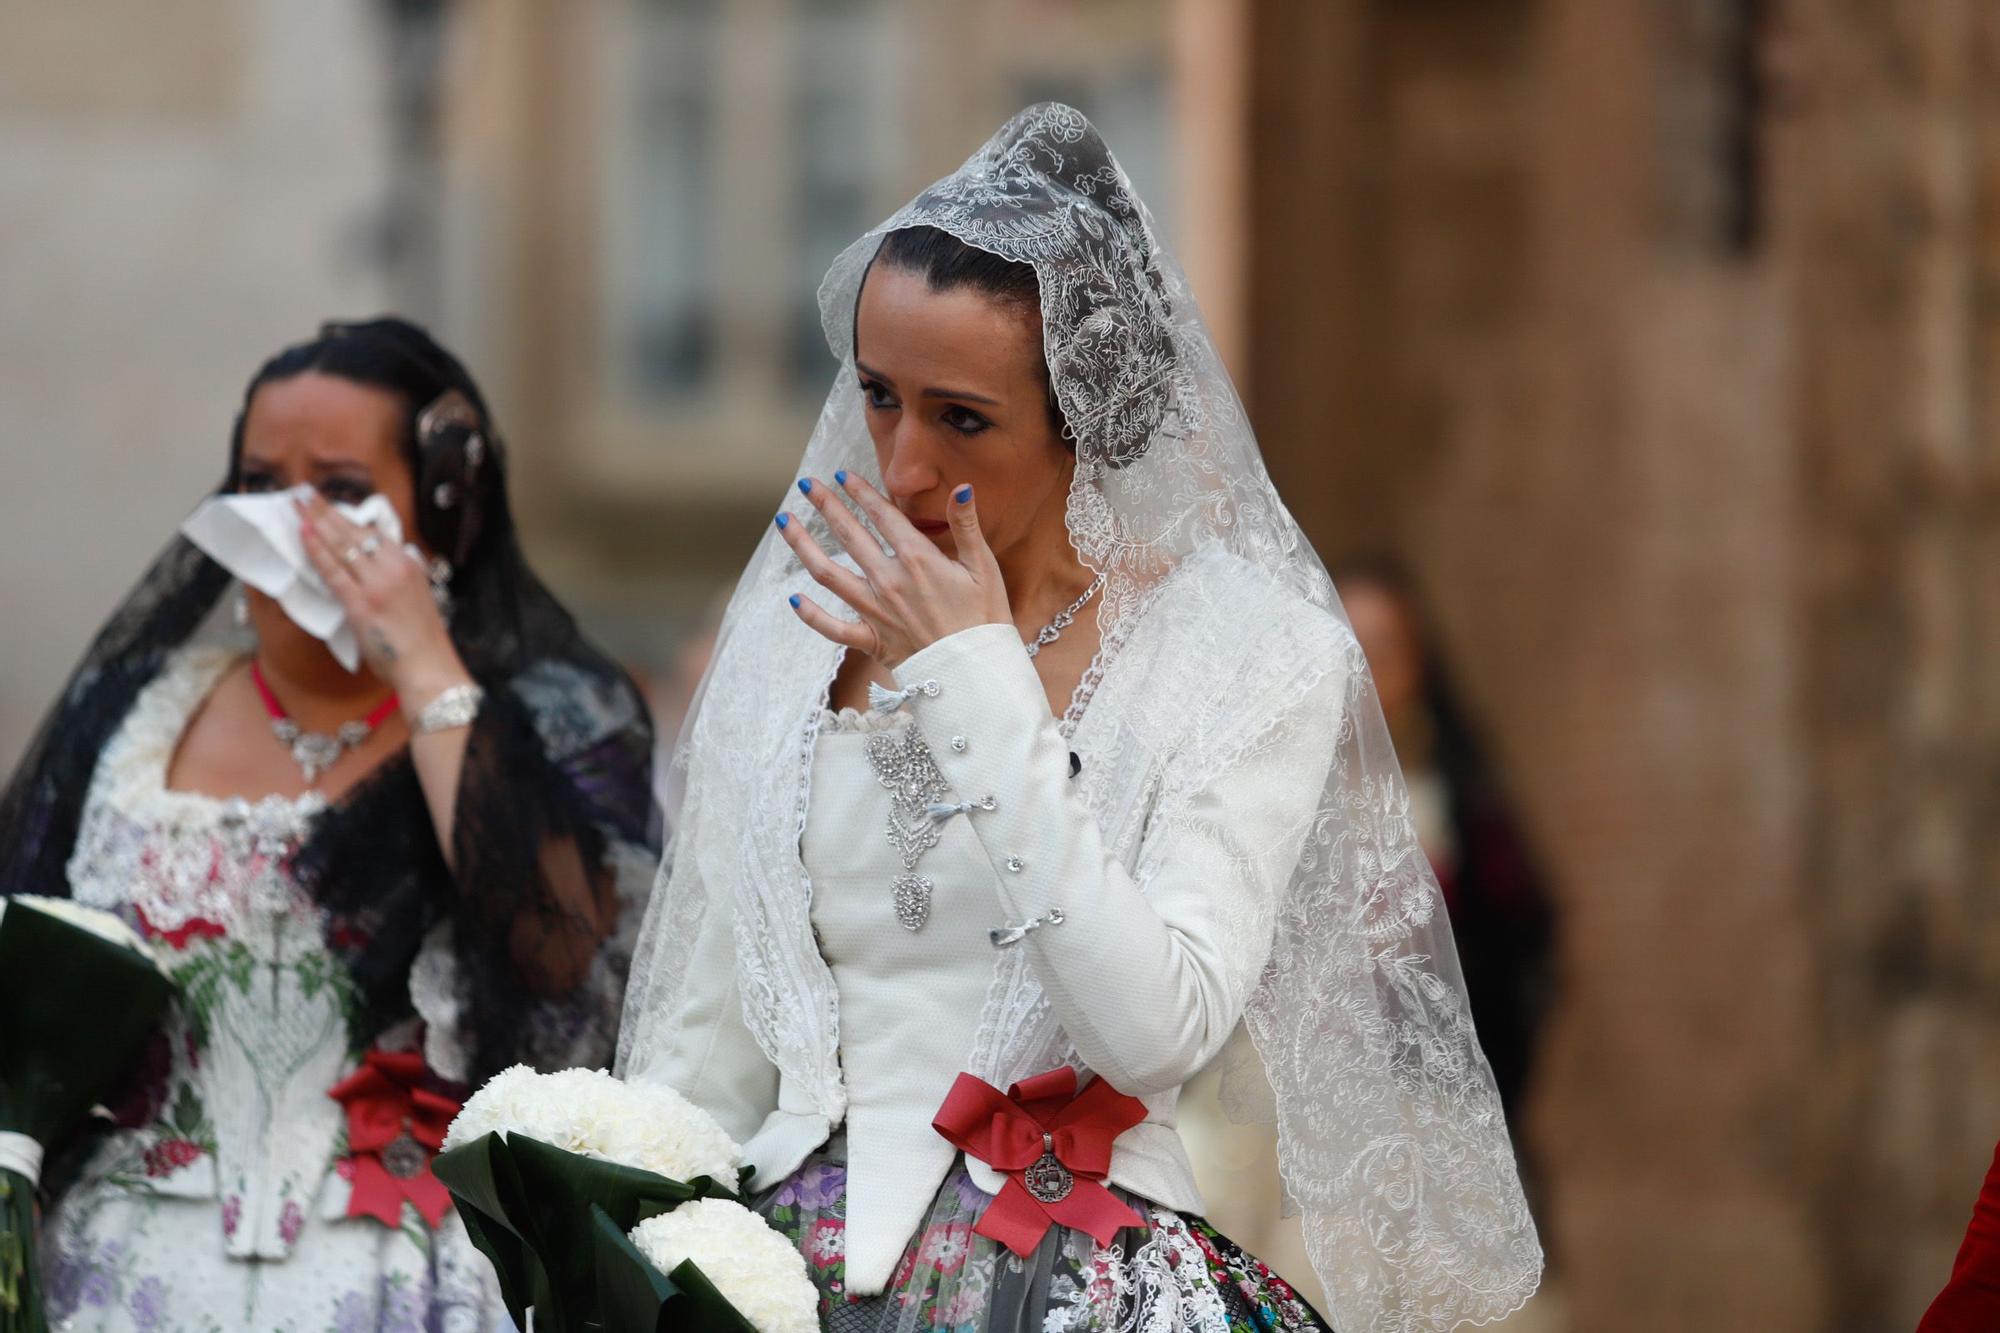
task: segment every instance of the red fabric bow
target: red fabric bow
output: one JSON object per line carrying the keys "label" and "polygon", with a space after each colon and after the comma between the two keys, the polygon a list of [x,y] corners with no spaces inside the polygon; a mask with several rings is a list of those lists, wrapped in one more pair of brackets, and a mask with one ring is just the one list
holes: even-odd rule
{"label": "red fabric bow", "polygon": [[[1144,1225],[1142,1218],[1101,1184],[1111,1163],[1112,1143],[1117,1136],[1146,1117],[1144,1103],[1095,1078],[1079,1095],[1075,1070],[1065,1066],[1012,1085],[1005,1096],[984,1080],[961,1072],[932,1123],[936,1130],[955,1146],[1006,1175],[1005,1185],[973,1229],[1025,1258],[1032,1253],[1053,1222],[1090,1234],[1100,1244],[1108,1244],[1121,1227]],[[1038,1197],[1028,1186],[1031,1167],[1054,1178],[1056,1185]],[[1052,1156],[1060,1171],[1041,1160]],[[1067,1187],[1063,1198],[1046,1197]]]}
{"label": "red fabric bow", "polygon": [[[442,1144],[446,1130],[460,1108],[459,1102],[419,1086],[427,1072],[420,1052],[389,1052],[377,1048],[366,1053],[362,1067],[331,1089],[328,1095],[344,1105],[347,1116],[353,1175],[348,1217],[373,1216],[392,1227],[400,1226],[404,1200],[408,1200],[434,1229],[450,1207],[450,1193],[431,1171],[429,1163]],[[397,1175],[384,1160],[384,1150],[406,1134],[422,1147],[422,1168],[410,1174]]]}

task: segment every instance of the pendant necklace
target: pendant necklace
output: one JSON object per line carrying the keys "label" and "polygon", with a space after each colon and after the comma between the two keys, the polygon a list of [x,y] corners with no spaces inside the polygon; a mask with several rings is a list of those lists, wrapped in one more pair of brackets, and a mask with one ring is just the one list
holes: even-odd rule
{"label": "pendant necklace", "polygon": [[332,734],[305,732],[289,715],[266,680],[258,664],[253,657],[249,672],[270,720],[271,729],[279,741],[288,746],[294,762],[298,764],[309,788],[347,752],[359,746],[397,710],[400,701],[393,693],[363,718],[345,722]]}

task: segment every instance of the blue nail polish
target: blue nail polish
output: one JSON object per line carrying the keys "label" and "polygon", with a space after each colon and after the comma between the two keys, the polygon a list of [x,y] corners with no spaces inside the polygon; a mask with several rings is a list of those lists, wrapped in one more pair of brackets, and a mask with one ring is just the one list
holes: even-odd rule
{"label": "blue nail polish", "polygon": [[782,512],[776,515],[775,520],[776,526],[781,530],[788,527],[790,520],[790,515]]}
{"label": "blue nail polish", "polygon": [[802,494],[809,495],[811,492],[812,484],[810,480],[803,478],[798,480],[797,485],[799,490]]}
{"label": "blue nail polish", "polygon": [[797,593],[789,596],[788,600],[790,605],[796,610],[801,604],[801,597]]}
{"label": "blue nail polish", "polygon": [[955,501],[960,504],[969,503],[972,497],[972,488],[969,484],[961,487],[954,494]]}
{"label": "blue nail polish", "polygon": [[835,479],[837,484],[844,486],[847,481],[847,474],[844,469],[835,471]]}

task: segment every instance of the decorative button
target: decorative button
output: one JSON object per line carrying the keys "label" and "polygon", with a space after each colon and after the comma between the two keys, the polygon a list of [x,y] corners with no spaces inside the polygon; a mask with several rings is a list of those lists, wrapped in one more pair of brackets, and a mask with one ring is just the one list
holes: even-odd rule
{"label": "decorative button", "polygon": [[949,744],[953,751],[962,753],[966,751],[968,744],[966,737],[959,735],[950,737]]}
{"label": "decorative button", "polygon": [[1065,922],[1065,915],[1060,908],[1053,908],[1043,916],[1033,918],[1017,926],[997,927],[989,930],[989,941],[996,949],[1010,947],[1026,937],[1030,933],[1045,926],[1059,926]]}
{"label": "decorative button", "polygon": [[1005,868],[1011,873],[1019,873],[1024,869],[1025,863],[1019,856],[1010,856],[1004,862]]}
{"label": "decorative button", "polygon": [[968,814],[975,811],[991,811],[997,808],[997,801],[989,795],[978,800],[953,803],[947,802],[932,803],[926,808],[926,812],[931,820],[942,823],[959,814]]}

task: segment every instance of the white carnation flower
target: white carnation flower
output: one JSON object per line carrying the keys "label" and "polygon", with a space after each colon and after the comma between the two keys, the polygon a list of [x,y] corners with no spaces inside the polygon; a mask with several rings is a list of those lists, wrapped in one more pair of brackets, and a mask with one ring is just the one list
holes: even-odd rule
{"label": "white carnation flower", "polygon": [[671,1212],[642,1222],[629,1234],[633,1244],[664,1274],[690,1258],[726,1299],[762,1333],[818,1333],[818,1293],[805,1268],[804,1261],[790,1241],[741,1204],[721,1199],[702,1199],[686,1203]]}
{"label": "white carnation flower", "polygon": [[141,955],[158,966],[158,961],[150,947],[123,919],[108,911],[82,906],[68,899],[31,895],[15,895],[11,897],[0,897],[0,918],[11,904],[39,911],[120,947],[126,948]]}
{"label": "white carnation flower", "polygon": [[568,1151],[592,1156],[684,1181],[704,1174],[733,1189],[742,1151],[712,1117],[667,1087],[626,1083],[601,1070],[571,1069],[543,1075],[522,1064],[499,1073],[472,1096],[450,1126],[444,1145],[448,1149],[471,1142],[487,1133],[518,1133]]}

